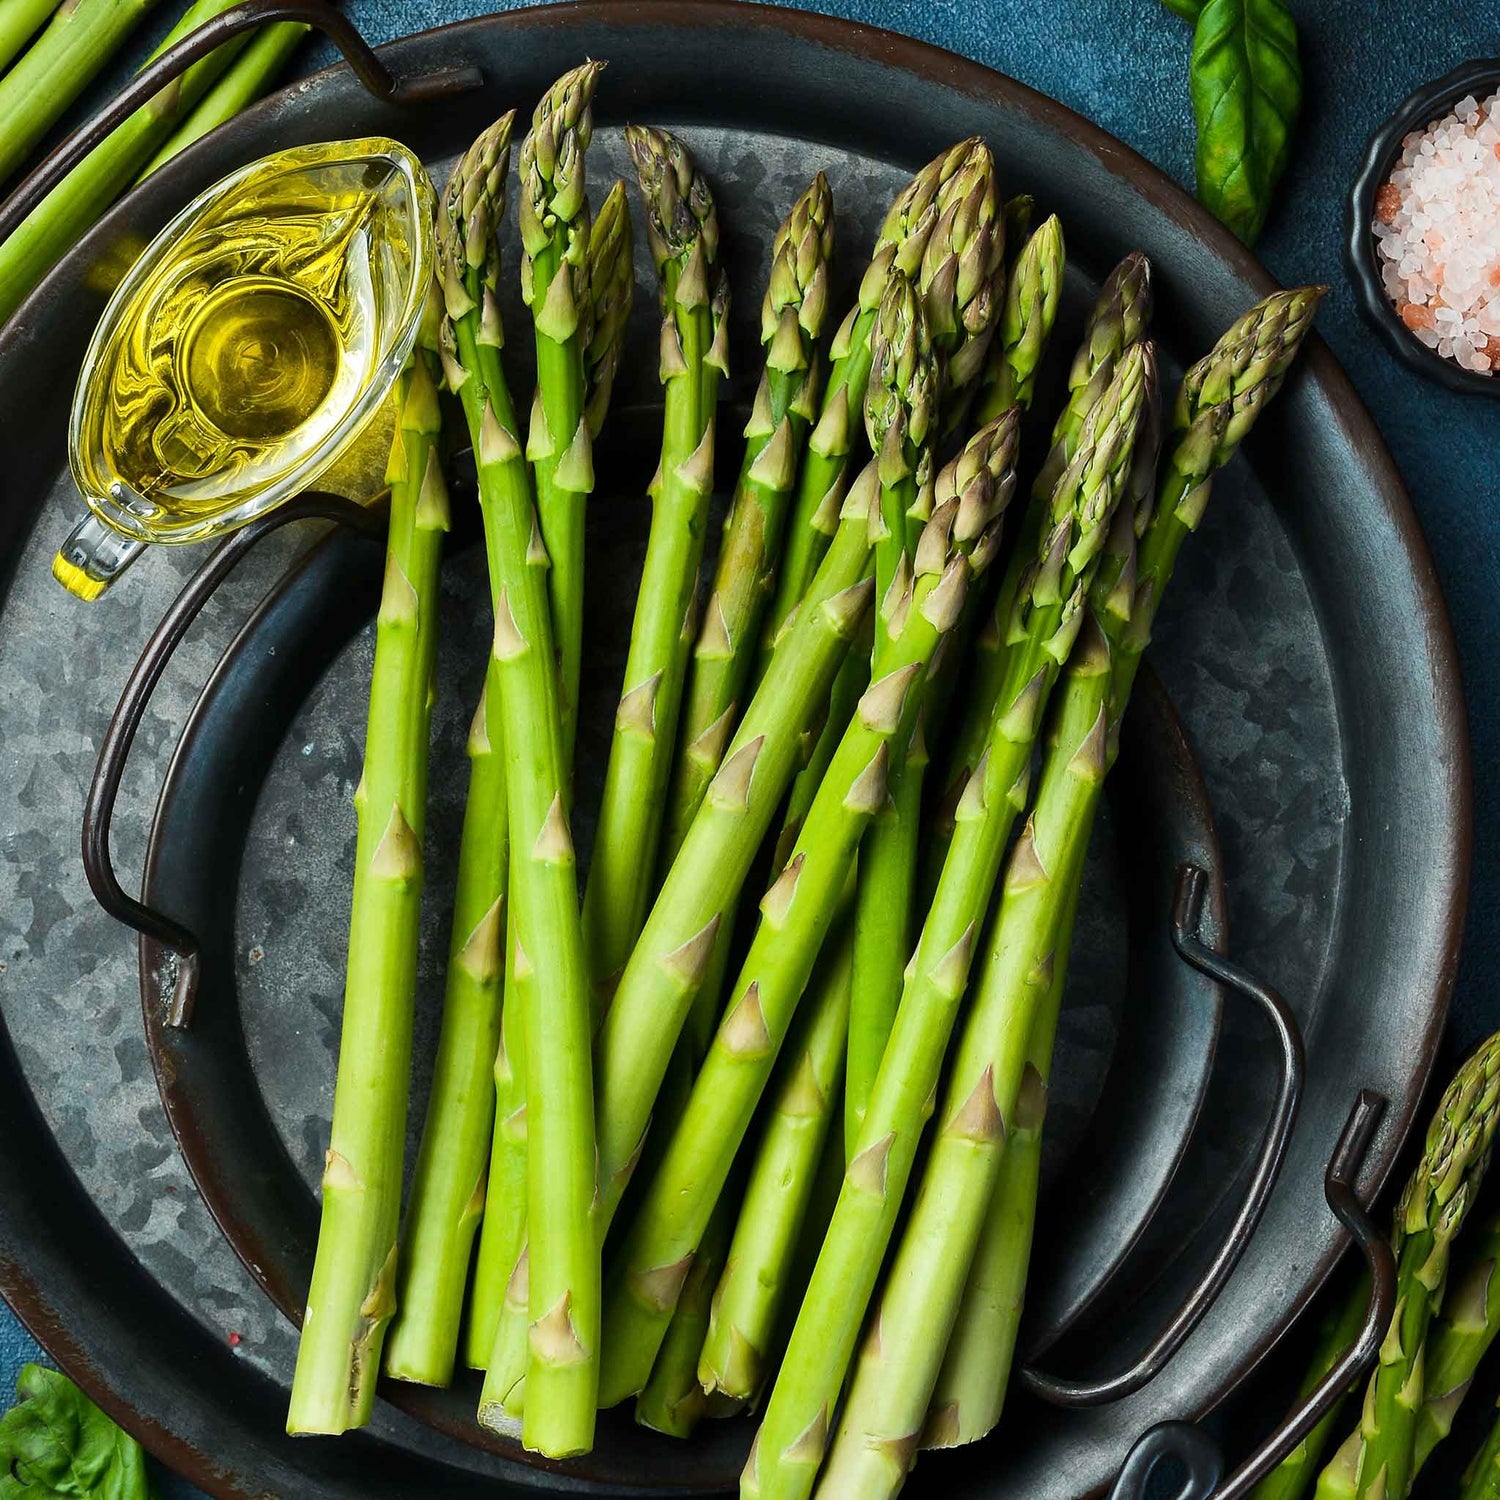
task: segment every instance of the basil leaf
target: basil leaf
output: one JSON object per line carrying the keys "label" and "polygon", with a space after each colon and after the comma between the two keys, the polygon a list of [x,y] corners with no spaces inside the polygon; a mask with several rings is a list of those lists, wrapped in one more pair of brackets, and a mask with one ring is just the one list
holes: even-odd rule
{"label": "basil leaf", "polygon": [[17,1404],[0,1418],[0,1500],[74,1500],[150,1500],[151,1492],[141,1448],[62,1375],[34,1364],[23,1367],[17,1382]]}
{"label": "basil leaf", "polygon": [[1196,23],[1190,71],[1190,89],[1197,126],[1197,194],[1200,200],[1248,246],[1254,243],[1264,223],[1275,187],[1285,167],[1301,100],[1302,84],[1296,25],[1284,0],[1207,0]]}
{"label": "basil leaf", "polygon": [[1169,10],[1183,19],[1195,24],[1204,7],[1205,0],[1161,0],[1162,4]]}

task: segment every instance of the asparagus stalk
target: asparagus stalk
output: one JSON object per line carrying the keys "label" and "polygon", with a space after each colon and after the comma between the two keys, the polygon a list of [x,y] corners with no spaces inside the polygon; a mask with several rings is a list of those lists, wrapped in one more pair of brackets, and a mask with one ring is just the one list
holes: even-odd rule
{"label": "asparagus stalk", "polygon": [[592,1445],[598,1365],[599,1266],[589,992],[566,803],[567,777],[559,676],[552,641],[544,548],[513,407],[499,359],[498,248],[493,233],[501,218],[512,115],[508,115],[478,139],[456,168],[445,196],[439,251],[443,268],[450,383],[457,387],[474,445],[489,562],[497,593],[494,645],[505,716],[505,780],[512,845],[511,872],[515,948],[510,969],[520,983],[526,1060],[529,1313],[525,1446],[555,1458],[585,1451]]}
{"label": "asparagus stalk", "polygon": [[665,1435],[688,1438],[699,1420],[709,1412],[711,1394],[699,1383],[698,1366],[710,1320],[710,1305],[734,1228],[736,1203],[733,1194],[726,1194],[715,1210],[688,1275],[650,1377],[636,1402],[636,1422]]}
{"label": "asparagus stalk", "polygon": [[610,1273],[606,1291],[606,1358],[600,1399],[619,1399],[643,1383],[685,1274],[766,1082],[837,906],[862,833],[887,796],[891,743],[911,734],[923,676],[942,637],[954,627],[969,582],[986,567],[998,542],[999,514],[1009,490],[1003,478],[1013,456],[1013,424],[985,429],[974,441],[977,475],[967,490],[938,504],[883,604],[872,681],[841,743],[788,864],[762,903],[762,920],[691,1099]]}
{"label": "asparagus stalk", "polygon": [[1451,1289],[1447,1291],[1429,1333],[1424,1375],[1424,1402],[1417,1419],[1413,1471],[1417,1475],[1437,1444],[1447,1437],[1479,1364],[1500,1331],[1500,1288],[1495,1275],[1500,1265],[1500,1215],[1494,1215],[1481,1228],[1461,1267],[1450,1277]]}
{"label": "asparagus stalk", "polygon": [[1500,1418],[1491,1427],[1484,1443],[1464,1475],[1462,1492],[1458,1500],[1500,1500]]}
{"label": "asparagus stalk", "polygon": [[46,28],[0,82],[0,178],[9,178],[51,127],[104,66],[158,0],[64,0],[61,5],[45,7],[55,11]]}
{"label": "asparagus stalk", "polygon": [[1047,518],[1049,500],[1057,479],[1076,452],[1084,420],[1110,382],[1119,359],[1129,347],[1143,338],[1151,316],[1149,262],[1137,252],[1126,256],[1107,277],[1089,317],[1069,375],[1069,397],[1053,428],[1049,453],[1032,487],[1031,500],[1023,515],[1018,538],[989,623],[978,635],[961,716],[949,749],[931,856],[936,866],[952,835],[954,810],[987,742],[994,706],[1006,672],[1005,631],[1025,562],[1032,556]]}
{"label": "asparagus stalk", "polygon": [[435,299],[412,363],[397,385],[397,431],[388,473],[391,495],[386,572],[379,611],[363,774],[355,796],[358,830],[342,1032],[330,1143],[324,1168],[318,1246],[290,1399],[288,1432],[336,1434],[369,1421],[385,1331],[393,1310],[422,879],[427,760],[442,540],[450,518],[438,447],[440,419],[433,367],[436,344]]}
{"label": "asparagus stalk", "polygon": [[[899,992],[901,968],[910,952],[911,899],[921,801],[921,774],[927,760],[920,712],[925,683],[914,687],[916,710],[911,734],[892,741],[888,772],[893,796],[871,826],[858,873],[848,1044],[845,1109],[851,1122],[860,1115],[887,1039]],[[927,328],[926,300],[905,276],[895,272],[888,283],[871,340],[873,361],[865,414],[867,437],[877,457],[883,534],[875,548],[876,592],[882,599],[897,585],[901,569],[909,564],[909,550],[931,507],[931,449],[937,415],[938,366]],[[939,229],[951,231],[957,204],[942,215]],[[951,345],[956,321],[949,306],[943,313]],[[985,179],[990,210],[994,207],[993,171]],[[957,256],[949,255],[947,281],[956,279]],[[939,242],[937,231],[929,241],[929,255]]]}
{"label": "asparagus stalk", "polygon": [[698,1372],[703,1389],[747,1401],[757,1397],[787,1298],[789,1282],[838,1097],[846,1045],[854,933],[847,919],[828,941],[778,1065],[768,1118],[754,1157],[724,1268],[716,1289]]}
{"label": "asparagus stalk", "polygon": [[310,28],[303,22],[281,22],[258,29],[238,57],[176,129],[142,171],[138,180],[142,180],[190,145],[239,114],[269,89]]}
{"label": "asparagus stalk", "polygon": [[[1341,1419],[1348,1394],[1342,1396],[1309,1433],[1251,1492],[1251,1500],[1301,1500],[1316,1479],[1321,1458]],[[1337,1363],[1362,1328],[1368,1304],[1370,1283],[1367,1275],[1357,1278],[1352,1293],[1328,1311],[1318,1331],[1312,1359],[1298,1389],[1299,1401],[1317,1387]]]}
{"label": "asparagus stalk", "polygon": [[1017,257],[1007,288],[997,336],[992,345],[975,404],[976,421],[986,422],[1014,407],[1029,409],[1034,394],[1036,374],[1055,321],[1065,267],[1065,253],[1061,224],[1051,215],[1032,233]]}
{"label": "asparagus stalk", "polygon": [[410,1192],[397,1271],[396,1310],[385,1348],[385,1370],[395,1378],[444,1387],[452,1380],[472,1248],[485,1203],[487,1166],[496,1101],[492,1065],[499,1044],[503,959],[508,828],[503,765],[503,723],[498,673],[491,662],[469,735],[470,780],[461,839],[442,1021],[427,1114]]}
{"label": "asparagus stalk", "polygon": [[867,578],[867,563],[879,512],[874,470],[845,499],[839,530],[790,629],[783,636],[665,881],[604,1018],[599,1043],[602,1106],[599,1125],[602,1194],[606,1221],[614,1212],[641,1147],[668,1061],[711,960],[719,929],[729,915],[793,775],[803,735],[826,702],[836,667],[868,611],[873,585]]}
{"label": "asparagus stalk", "polygon": [[663,314],[661,356],[665,403],[661,464],[653,488],[653,516],[583,910],[595,988],[606,994],[614,986],[641,928],[653,889],[646,875],[655,865],[682,690],[688,660],[698,569],[713,483],[714,414],[719,376],[727,369],[727,292],[722,278],[713,281],[718,229],[711,193],[682,143],[663,131],[633,126],[626,129],[648,214],[649,237],[661,280]]}
{"label": "asparagus stalk", "polygon": [[[920,718],[910,753],[897,746],[892,765],[895,788],[891,805],[876,821],[865,843],[860,872],[845,1101],[847,1143],[852,1150],[900,998],[902,968],[910,951],[926,752],[924,720]],[[933,349],[941,361],[942,406],[945,418],[966,411],[982,368],[999,306],[997,280],[1004,249],[993,160],[986,147],[972,149],[964,170],[938,192],[939,221],[927,243],[917,288]],[[927,436],[928,413],[921,412],[923,431],[913,421],[899,434],[901,385],[891,385],[889,367],[899,370],[908,357],[898,344],[894,360],[884,353],[892,344],[878,321],[874,341],[877,357],[865,415],[871,448],[880,453],[883,471],[912,470],[916,455],[897,451]],[[887,527],[898,527],[924,487],[921,469],[897,478],[885,503]],[[877,591],[883,593],[891,581],[881,570],[882,549],[877,548]],[[965,632],[961,629],[944,647],[950,661]]]}
{"label": "asparagus stalk", "polygon": [[[525,1242],[525,1061],[520,1034],[520,993],[504,1012],[508,1041],[502,1042],[502,986],[506,925],[504,897],[508,848],[499,665],[492,657],[469,741],[471,776],[460,849],[453,929],[442,1025],[427,1118],[411,1192],[398,1285],[398,1309],[387,1347],[386,1369],[398,1377],[441,1386],[451,1380],[474,1237],[482,1217],[485,1225],[470,1301],[466,1360],[480,1368],[488,1365],[506,1288]],[[629,302],[629,224],[621,185],[615,185],[594,225],[588,259],[596,338],[586,359],[586,394],[602,420],[609,392],[597,403],[601,383],[613,378]],[[518,1308],[524,1333],[526,1307]]]}
{"label": "asparagus stalk", "polygon": [[[526,1150],[525,1055],[519,999],[503,1008],[501,1040],[494,1067],[496,1105],[485,1208],[470,1298],[465,1340],[465,1360],[472,1368],[491,1368],[502,1311],[508,1307],[515,1326],[508,1329],[503,1347],[511,1357],[498,1363],[486,1402],[519,1417],[528,1344],[525,1335],[528,1308],[523,1257],[526,1246]],[[585,349],[586,409],[591,434],[597,438],[608,409],[634,292],[629,209],[622,182],[614,183],[590,229],[588,284],[591,298],[591,336]]]}
{"label": "asparagus stalk", "polygon": [[680,731],[681,748],[673,783],[661,863],[669,867],[718,765],[757,655],[761,624],[774,583],[783,530],[818,391],[817,349],[827,308],[829,265],[833,250],[832,200],[826,179],[820,171],[796,203],[774,239],[770,280],[762,306],[761,339],[766,351],[765,367],[745,435],[746,446],[738,484],[725,524],[713,583],[692,658]]}
{"label": "asparagus stalk", "polygon": [[995,1188],[952,1335],[935,1386],[920,1441],[921,1448],[952,1447],[976,1441],[993,1429],[1000,1417],[1017,1343],[1033,1239],[1042,1155],[1042,1137],[1057,1022],[1064,994],[1068,959],[1079,896],[1079,883],[1075,881],[1059,934],[1051,986],[1029,1034],[1023,1086],[1004,1151]]}
{"label": "asparagus stalk", "polygon": [[[1285,374],[1320,294],[1306,290],[1275,294],[1240,320],[1186,376],[1176,404],[1172,444],[1154,503],[1119,511],[1107,544],[1107,561],[1094,581],[1084,632],[1070,662],[1055,745],[1047,758],[1036,809],[1012,857],[985,964],[952,1070],[938,1134],[847,1403],[829,1477],[830,1494],[893,1494],[905,1479],[993,1193],[1007,1122],[1014,1121],[1023,1088],[1026,1040],[1046,994],[1059,934],[1144,644],[1183,540],[1200,521],[1214,469],[1227,460]],[[1116,379],[1139,358],[1139,344],[1121,359]],[[884,1350],[911,1355],[899,1367]]]}
{"label": "asparagus stalk", "polygon": [[0,70],[7,67],[58,8],[59,0],[5,0],[0,6]]}
{"label": "asparagus stalk", "polygon": [[594,486],[591,433],[586,418],[586,352],[590,339],[590,213],[586,187],[585,155],[592,136],[592,102],[604,63],[590,60],[557,79],[537,106],[520,152],[519,223],[522,243],[521,280],[523,298],[532,313],[537,364],[537,388],[528,431],[527,456],[532,462],[543,541],[550,559],[549,590],[561,685],[565,759],[571,764],[576,725],[583,628],[585,503]]}
{"label": "asparagus stalk", "polygon": [[[835,1211],[743,1484],[754,1494],[807,1493],[822,1459],[829,1422],[898,1212],[966,982],[969,962],[1017,811],[1024,803],[1031,756],[1045,701],[1085,617],[1085,600],[1127,478],[1141,413],[1154,394],[1150,352],[1141,348],[1120,370],[1094,412],[1077,456],[1055,489],[1048,531],[1034,557],[1011,624],[1011,663],[984,766],[972,777],[949,854],[905,984],[894,1027]],[[1013,435],[1019,419],[1014,410],[1001,420]]]}
{"label": "asparagus stalk", "polygon": [[1461,1228],[1488,1166],[1492,1141],[1500,1116],[1500,1037],[1498,1033],[1478,1049],[1459,1071],[1445,1093],[1428,1131],[1424,1156],[1406,1186],[1396,1212],[1397,1308],[1367,1390],[1359,1431],[1360,1440],[1355,1494],[1362,1500],[1368,1496],[1404,1497],[1408,1494],[1414,1469],[1415,1434],[1424,1394],[1424,1361],[1430,1317],[1444,1290],[1451,1244]]}
{"label": "asparagus stalk", "polygon": [[[0,322],[9,316],[43,276],[137,177],[145,163],[244,47],[249,39],[243,35],[225,43],[186,70],[180,78],[128,117],[55,187],[0,246]],[[85,57],[100,64],[121,38],[116,29],[127,16],[130,26],[145,11],[139,0],[77,0],[76,6],[65,4],[40,40],[0,83],[0,120],[33,120],[37,99],[53,97],[51,91],[70,86],[56,72]],[[152,57],[231,7],[235,0],[195,0]],[[13,142],[0,127],[0,160]],[[60,31],[64,55],[55,55],[51,39]],[[30,64],[45,48],[48,61],[35,71]],[[0,170],[0,176],[14,169],[14,160]],[[76,84],[80,89],[91,73]]]}
{"label": "asparagus stalk", "polygon": [[911,278],[919,273],[928,241],[941,215],[936,201],[941,190],[973,171],[970,158],[988,150],[975,137],[941,152],[902,190],[887,213],[859,289],[857,300],[834,335],[830,351],[831,367],[817,421],[808,440],[808,450],[789,524],[775,594],[763,629],[763,664],[786,620],[804,594],[833,533],[866,398],[872,359],[871,340],[876,316],[892,271],[898,269]]}

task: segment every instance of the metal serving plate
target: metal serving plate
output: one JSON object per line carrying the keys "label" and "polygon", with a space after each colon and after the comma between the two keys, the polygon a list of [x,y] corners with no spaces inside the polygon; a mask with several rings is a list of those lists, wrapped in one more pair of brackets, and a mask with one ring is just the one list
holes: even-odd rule
{"label": "metal serving plate", "polygon": [[[855,270],[892,188],[945,142],[978,131],[994,144],[1008,191],[1030,190],[1066,224],[1072,266],[1058,342],[1064,352],[1096,281],[1127,248],[1144,248],[1158,269],[1159,335],[1170,364],[1190,360],[1269,283],[1243,252],[1163,177],[1092,126],[1007,79],[922,45],[826,19],[756,7],[617,1],[470,21],[384,50],[399,76],[478,64],[485,89],[433,106],[380,105],[342,68],[292,87],[185,155],[110,214],[0,332],[0,434],[11,528],[0,575],[0,827],[6,834],[0,877],[0,1286],[61,1361],[152,1447],[217,1494],[309,1497],[492,1493],[539,1484],[567,1493],[713,1489],[733,1475],[735,1431],[687,1449],[615,1433],[592,1465],[545,1473],[473,1447],[389,1405],[367,1433],[335,1443],[281,1436],[294,1336],[261,1287],[295,1307],[313,1220],[308,1171],[326,1122],[347,898],[347,770],[358,763],[364,603],[353,581],[336,623],[317,620],[358,543],[332,543],[284,587],[216,679],[175,767],[149,884],[174,915],[207,898],[226,959],[199,1023],[242,1035],[241,1108],[269,1134],[262,1179],[226,1178],[247,1208],[237,1239],[258,1270],[244,1270],[194,1191],[157,1098],[135,1002],[133,945],[91,902],[76,857],[80,807],[110,708],[146,634],[198,556],[156,552],[92,611],[64,599],[46,568],[78,502],[61,464],[66,399],[106,289],[100,278],[196,191],[244,160],[295,142],[382,131],[408,141],[439,173],[480,126],[588,53],[612,61],[598,112],[595,181],[621,162],[615,126],[633,116],[682,129],[719,189],[738,298],[738,397],[754,367],[753,318],[769,233],[815,166],[830,170],[839,204],[843,274]],[[1309,1086],[1285,1171],[1260,1233],[1220,1301],[1169,1369],[1137,1397],[1086,1415],[1014,1406],[1015,1440],[924,1463],[928,1476],[976,1495],[1081,1496],[1108,1479],[1135,1434],[1162,1416],[1194,1414],[1220,1398],[1267,1350],[1326,1273],[1339,1238],[1321,1195],[1321,1171],[1357,1088],[1374,1086],[1393,1101],[1366,1170],[1367,1188],[1382,1180],[1411,1119],[1446,1006],[1468,868],[1467,754],[1451,641],[1426,552],[1389,459],[1342,375],[1315,339],[1300,370],[1220,484],[1203,533],[1186,557],[1151,654],[1193,741],[1219,820],[1236,954],[1287,993],[1309,1033]],[[1099,1004],[1073,1007],[1075,1046],[1061,1070],[1079,1089],[1042,1221],[1065,1275],[1039,1286],[1039,1344],[1085,1312],[1168,1187],[1204,1091],[1215,1007],[1177,1011],[1203,1044],[1127,1013],[1118,1050],[1123,942],[1145,953],[1136,918],[1094,950]],[[1220,1052],[1198,1139],[1167,1198],[1165,1278],[1117,1276],[1104,1325],[1122,1348],[1154,1333],[1172,1276],[1189,1278],[1214,1248],[1204,1224],[1229,1199],[1261,1132],[1272,1080],[1266,1039],[1251,1028]],[[285,533],[242,567],[191,633],[149,713],[116,822],[116,853],[127,870],[141,860],[157,788],[200,686],[304,543]],[[1066,1233],[1083,1222],[1082,1169],[1139,1119],[1154,1121],[1113,1174],[1128,1187],[1114,1243]],[[651,442],[652,359],[635,359],[620,393],[618,496],[631,507],[630,467]],[[315,606],[292,634],[328,673],[271,665],[269,619],[301,599]],[[460,662],[474,607],[474,569],[460,551],[449,570],[448,645]],[[233,839],[174,863],[198,810],[247,826],[244,856]],[[253,721],[258,689],[268,709],[259,731],[227,742],[248,771],[233,783],[205,725]],[[601,534],[595,577],[629,576],[628,517]],[[461,798],[462,774],[435,759],[435,831]],[[1161,851],[1106,873],[1100,891],[1146,887],[1138,871],[1166,869]],[[147,952],[142,988],[154,1032],[163,998]],[[283,1196],[280,1219],[251,1217],[258,1193]],[[455,690],[442,708],[448,743],[467,696]],[[1137,810],[1155,778],[1120,775]],[[1101,1080],[1112,1105],[1087,1123]]]}

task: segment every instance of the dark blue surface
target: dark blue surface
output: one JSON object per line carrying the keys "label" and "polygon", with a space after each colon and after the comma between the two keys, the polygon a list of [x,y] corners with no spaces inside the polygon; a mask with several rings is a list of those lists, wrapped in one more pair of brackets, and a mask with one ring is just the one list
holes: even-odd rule
{"label": "dark blue surface", "polygon": [[[1344,197],[1368,135],[1409,91],[1471,57],[1500,54],[1500,2],[1486,0],[1460,7],[1443,0],[1291,0],[1302,32],[1307,101],[1292,163],[1258,252],[1281,283],[1324,281],[1333,287],[1317,323],[1378,421],[1404,476],[1434,553],[1453,616],[1469,700],[1476,766],[1476,865],[1468,936],[1448,1046],[1452,1059],[1497,1025],[1492,991],[1500,946],[1500,877],[1489,853],[1500,834],[1500,788],[1490,788],[1486,773],[1500,744],[1500,615],[1495,600],[1500,550],[1500,404],[1430,386],[1400,366],[1359,318],[1339,253]],[[1058,99],[1110,130],[1187,186],[1192,180],[1193,128],[1185,81],[1191,30],[1152,0],[1056,0],[1045,5],[989,0],[830,0],[808,7],[897,30],[965,54]],[[459,17],[513,7],[470,0],[348,0],[344,8],[372,40],[381,41]],[[0,1406],[20,1364],[39,1353],[0,1305]],[[1431,1476],[1431,1495],[1452,1494],[1450,1478]]]}

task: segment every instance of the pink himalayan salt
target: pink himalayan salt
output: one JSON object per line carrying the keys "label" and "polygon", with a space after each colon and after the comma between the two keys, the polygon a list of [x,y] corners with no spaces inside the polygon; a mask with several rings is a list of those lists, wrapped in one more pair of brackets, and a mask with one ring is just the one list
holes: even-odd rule
{"label": "pink himalayan salt", "polygon": [[1467,369],[1484,373],[1500,367],[1500,96],[1499,92],[1482,102],[1466,96],[1449,115],[1404,138],[1401,160],[1376,195],[1374,225],[1383,284],[1403,321],[1423,344]]}

